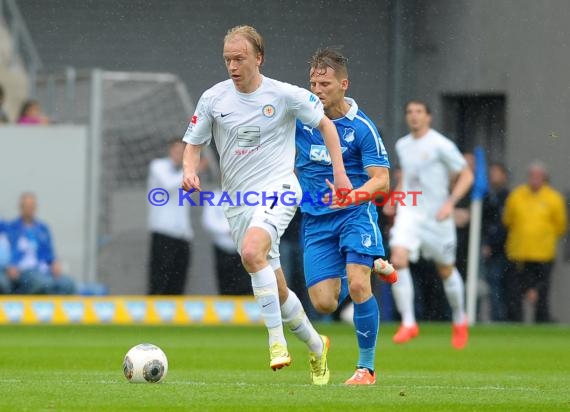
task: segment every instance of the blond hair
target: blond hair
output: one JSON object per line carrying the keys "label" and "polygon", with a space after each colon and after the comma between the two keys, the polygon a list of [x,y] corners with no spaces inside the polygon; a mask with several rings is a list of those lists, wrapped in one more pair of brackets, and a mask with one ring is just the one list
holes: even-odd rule
{"label": "blond hair", "polygon": [[233,38],[237,36],[241,36],[247,40],[253,47],[255,53],[261,55],[261,65],[264,61],[264,41],[262,37],[255,28],[247,25],[240,25],[229,29],[224,39],[224,44]]}

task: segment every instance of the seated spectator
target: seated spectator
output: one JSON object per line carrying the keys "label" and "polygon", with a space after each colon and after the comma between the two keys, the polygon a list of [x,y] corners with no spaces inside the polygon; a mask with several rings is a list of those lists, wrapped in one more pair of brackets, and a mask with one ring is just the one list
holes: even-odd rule
{"label": "seated spectator", "polygon": [[9,283],[5,275],[4,277],[3,275],[6,267],[9,263],[10,259],[10,249],[9,244],[6,233],[6,226],[4,222],[0,220],[0,294],[4,294],[9,293],[10,289]]}
{"label": "seated spectator", "polygon": [[0,85],[0,124],[4,124],[9,123],[9,119],[8,116],[3,107],[4,102],[5,98],[4,88]]}
{"label": "seated spectator", "polygon": [[34,100],[29,100],[23,103],[17,123],[23,125],[45,125],[50,123],[50,119],[44,114],[39,103]]}
{"label": "seated spectator", "polygon": [[3,283],[9,285],[8,293],[19,294],[38,294],[42,293],[55,294],[72,294],[75,290],[75,285],[71,278],[62,274],[61,266],[55,257],[49,229],[45,224],[36,219],[36,213],[37,203],[35,195],[31,193],[23,193],[20,199],[20,208],[21,216],[9,224],[6,231],[10,245],[11,253],[10,261],[5,271]]}

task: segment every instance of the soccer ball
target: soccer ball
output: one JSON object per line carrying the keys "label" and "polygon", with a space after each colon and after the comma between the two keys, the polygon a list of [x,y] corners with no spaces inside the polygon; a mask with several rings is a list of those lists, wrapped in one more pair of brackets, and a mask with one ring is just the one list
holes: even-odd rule
{"label": "soccer ball", "polygon": [[123,363],[123,371],[126,378],[133,383],[157,383],[163,380],[167,373],[168,367],[168,362],[165,354],[158,346],[148,343],[142,343],[131,348],[125,356]]}

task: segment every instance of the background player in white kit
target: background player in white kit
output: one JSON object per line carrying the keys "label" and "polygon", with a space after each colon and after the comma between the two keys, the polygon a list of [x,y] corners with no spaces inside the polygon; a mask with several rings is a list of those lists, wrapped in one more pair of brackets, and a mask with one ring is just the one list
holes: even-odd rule
{"label": "background player in white kit", "polygon": [[200,182],[197,174],[201,147],[214,137],[220,156],[222,189],[235,199],[236,192],[254,191],[269,194],[277,192],[278,197],[256,207],[224,204],[226,216],[230,224],[233,239],[241,256],[245,268],[250,273],[254,294],[269,334],[270,366],[274,371],[292,363],[283,333],[282,321],[300,339],[308,344],[310,352],[311,379],[314,384],[326,384],[330,380],[326,359],[328,339],[319,335],[309,321],[297,296],[288,289],[279,262],[279,240],[295,213],[296,207],[282,204],[278,193],[295,191],[298,200],[302,198],[300,186],[293,172],[295,153],[295,122],[297,118],[321,131],[332,160],[336,189],[352,187],[344,169],[338,135],[335,126],[324,114],[322,105],[318,98],[306,90],[262,76],[260,70],[264,57],[263,39],[253,27],[239,26],[229,30],[224,40],[223,56],[231,79],[217,84],[205,92],[200,99],[184,140],[188,143],[185,150],[183,188],[200,190]]}
{"label": "background player in white kit", "polygon": [[[430,128],[431,118],[429,107],[422,101],[412,100],[405,106],[405,114],[410,133],[397,141],[396,149],[403,175],[395,191],[422,191],[417,197],[417,206],[413,206],[410,201],[406,206],[398,205],[394,227],[392,228],[390,242],[392,263],[398,272],[398,282],[393,285],[392,289],[397,308],[402,317],[402,324],[393,338],[395,343],[405,343],[419,334],[414,312],[414,293],[412,280],[409,268],[409,261],[415,262],[419,257],[420,251],[425,258],[434,260],[443,283],[445,292],[452,310],[452,344],[455,349],[462,349],[468,342],[468,329],[464,306],[464,283],[455,265],[456,245],[456,233],[452,214],[455,205],[468,191],[473,181],[473,174],[455,144],[436,131]],[[388,205],[384,207],[384,214],[393,215],[395,211],[394,206]],[[450,193],[450,178],[456,180]]]}

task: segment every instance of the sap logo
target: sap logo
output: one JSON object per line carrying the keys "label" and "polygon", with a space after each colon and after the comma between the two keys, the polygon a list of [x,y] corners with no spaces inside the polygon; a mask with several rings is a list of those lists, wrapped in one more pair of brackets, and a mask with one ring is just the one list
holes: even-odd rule
{"label": "sap logo", "polygon": [[[331,165],[332,163],[331,159],[326,146],[322,145],[311,145],[310,154],[310,160],[320,164],[327,165]],[[348,149],[345,147],[341,147],[341,152],[343,153]]]}
{"label": "sap logo", "polygon": [[115,314],[115,304],[112,302],[95,302],[93,306],[94,311],[98,319],[102,322],[108,322],[112,320]]}
{"label": "sap logo", "polygon": [[200,322],[202,321],[205,315],[205,303],[196,301],[189,301],[184,303],[184,309],[191,321]]}
{"label": "sap logo", "polygon": [[155,304],[155,309],[157,312],[161,321],[169,322],[173,320],[175,312],[175,303],[171,301],[157,301]]}
{"label": "sap logo", "polygon": [[261,318],[261,312],[259,306],[256,302],[246,302],[243,304],[245,312],[248,318],[251,322],[259,322]]}
{"label": "sap logo", "polygon": [[222,322],[226,322],[230,321],[234,317],[235,311],[235,305],[233,302],[223,301],[218,301],[214,303],[214,309],[219,318]]}
{"label": "sap logo", "polygon": [[54,304],[50,302],[34,302],[32,305],[33,312],[34,312],[38,320],[42,322],[48,322],[52,320],[54,311]]}
{"label": "sap logo", "polygon": [[343,136],[344,141],[345,141],[348,143],[354,141],[355,137],[354,135],[355,133],[354,129],[350,128],[346,128],[344,131]]}
{"label": "sap logo", "polygon": [[5,313],[10,322],[20,322],[23,316],[24,308],[23,303],[19,302],[7,302],[2,305]]}
{"label": "sap logo", "polygon": [[138,322],[144,320],[147,310],[146,303],[142,301],[132,301],[130,302],[126,302],[126,308],[133,321]]}
{"label": "sap logo", "polygon": [[66,316],[70,322],[78,322],[82,320],[84,315],[85,308],[83,302],[65,302],[61,305]]}

